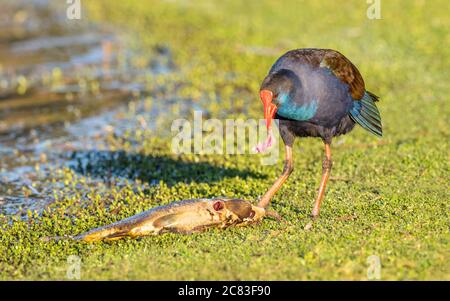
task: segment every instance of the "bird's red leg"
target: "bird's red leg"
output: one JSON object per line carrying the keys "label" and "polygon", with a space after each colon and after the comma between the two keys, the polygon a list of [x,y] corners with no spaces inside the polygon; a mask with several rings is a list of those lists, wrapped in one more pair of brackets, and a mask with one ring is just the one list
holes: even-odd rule
{"label": "bird's red leg", "polygon": [[274,195],[280,188],[282,185],[287,179],[292,172],[293,168],[292,147],[287,145],[285,147],[285,158],[284,167],[283,171],[281,175],[275,182],[272,186],[265,194],[261,199],[258,204],[258,206],[265,208],[269,205],[271,199]]}
{"label": "bird's red leg", "polygon": [[325,157],[323,161],[322,168],[322,178],[318,193],[312,213],[312,217],[316,217],[319,215],[321,202],[324,196],[324,194],[326,186],[331,170],[332,165],[331,152],[330,144],[325,142]]}

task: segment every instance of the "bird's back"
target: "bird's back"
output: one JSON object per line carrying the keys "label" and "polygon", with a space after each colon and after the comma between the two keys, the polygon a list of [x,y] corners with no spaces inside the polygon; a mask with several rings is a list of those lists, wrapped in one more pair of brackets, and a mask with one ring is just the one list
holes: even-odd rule
{"label": "bird's back", "polygon": [[[293,71],[300,80],[301,86],[298,90],[294,100],[297,107],[302,107],[315,108],[314,115],[307,121],[311,123],[327,127],[332,127],[337,125],[341,119],[348,115],[352,105],[353,99],[349,90],[349,85],[340,80],[330,69],[320,65],[329,50],[323,49],[299,49],[290,51],[279,58],[272,67],[269,74],[276,72],[282,69],[287,69]],[[288,118],[301,121],[300,118],[296,118],[295,106],[278,109],[278,115]]]}

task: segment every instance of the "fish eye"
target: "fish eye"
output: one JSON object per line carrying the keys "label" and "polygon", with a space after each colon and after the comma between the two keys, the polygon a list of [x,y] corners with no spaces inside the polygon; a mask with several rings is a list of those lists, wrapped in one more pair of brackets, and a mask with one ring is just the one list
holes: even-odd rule
{"label": "fish eye", "polygon": [[214,210],[218,211],[224,208],[224,204],[222,202],[218,201],[219,202],[215,202],[213,205]]}

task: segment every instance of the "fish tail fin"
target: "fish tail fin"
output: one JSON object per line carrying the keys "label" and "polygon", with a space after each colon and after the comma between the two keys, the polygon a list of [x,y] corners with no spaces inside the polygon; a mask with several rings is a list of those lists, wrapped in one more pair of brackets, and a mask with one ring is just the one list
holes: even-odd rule
{"label": "fish tail fin", "polygon": [[378,109],[375,102],[379,101],[379,97],[372,93],[368,91],[366,91],[362,99],[357,101],[354,101],[352,109],[350,111],[350,115],[351,119],[357,123],[365,129],[371,133],[379,137],[382,137],[382,128],[381,117]]}
{"label": "fish tail fin", "polygon": [[72,239],[80,241],[91,242],[103,240],[112,240],[120,238],[127,235],[126,234],[130,231],[119,230],[113,227],[102,227],[94,229],[76,236]]}
{"label": "fish tail fin", "polygon": [[121,232],[116,232],[109,235],[103,238],[104,240],[111,241],[120,239],[124,237],[131,236],[129,231],[119,231]]}

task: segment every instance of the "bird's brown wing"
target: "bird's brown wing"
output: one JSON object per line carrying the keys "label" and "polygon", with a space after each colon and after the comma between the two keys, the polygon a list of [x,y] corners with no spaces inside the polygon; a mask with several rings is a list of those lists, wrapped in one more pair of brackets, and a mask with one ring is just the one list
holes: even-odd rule
{"label": "bird's brown wing", "polygon": [[343,55],[337,51],[328,49],[324,53],[321,61],[320,62],[320,67],[324,67],[328,68],[341,80],[349,85],[350,92],[354,100],[361,100],[364,95],[365,91],[365,86],[364,81],[360,73],[356,67],[352,62]]}
{"label": "bird's brown wing", "polygon": [[308,64],[312,66],[327,68],[331,70],[335,76],[345,83],[348,84],[351,95],[354,100],[360,100],[363,98],[365,91],[365,86],[363,78],[356,67],[352,62],[339,52],[331,49],[303,48],[305,49],[297,49],[289,51],[279,58],[272,67],[270,73],[279,69],[281,64],[285,63],[286,60],[299,64]]}

